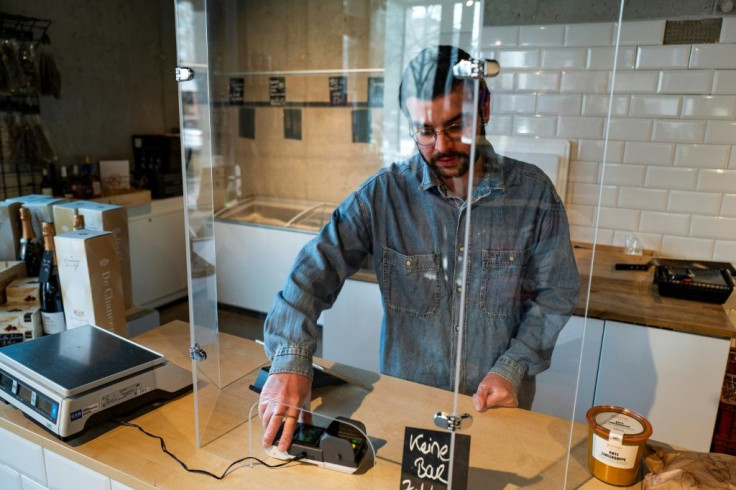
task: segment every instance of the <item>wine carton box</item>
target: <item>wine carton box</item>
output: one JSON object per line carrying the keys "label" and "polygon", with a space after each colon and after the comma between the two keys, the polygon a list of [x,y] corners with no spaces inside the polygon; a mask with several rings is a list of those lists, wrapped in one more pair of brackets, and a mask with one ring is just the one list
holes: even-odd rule
{"label": "wine carton box", "polygon": [[53,209],[55,227],[57,234],[69,232],[73,230],[73,219],[75,208],[85,218],[85,229],[108,231],[113,233],[116,241],[123,288],[123,296],[125,307],[130,308],[133,303],[130,251],[127,209],[123,206],[90,201],[83,201],[79,200],[55,205]]}
{"label": "wine carton box", "polygon": [[67,329],[91,324],[111,331],[123,336],[127,335],[125,308],[123,297],[123,289],[115,237],[112,232],[86,229],[56,235],[55,241],[58,269]]}
{"label": "wine carton box", "polygon": [[19,255],[19,244],[21,236],[21,227],[19,215],[19,210],[21,206],[21,202],[15,202],[5,201],[0,203],[0,260],[17,260]]}
{"label": "wine carton box", "polygon": [[9,303],[4,305],[0,305],[0,347],[40,337],[43,333],[40,315],[40,307],[37,305],[29,305],[23,304]]}
{"label": "wine carton box", "polygon": [[30,209],[31,213],[33,229],[36,236],[40,239],[42,239],[42,224],[44,221],[49,222],[53,222],[54,218],[53,213],[53,206],[62,203],[67,202],[67,199],[44,196],[44,198],[35,198],[24,201],[22,205],[24,207]]}
{"label": "wine carton box", "polygon": [[29,305],[40,305],[39,290],[39,282],[38,277],[24,277],[20,278],[16,278],[7,285],[6,290],[7,303],[11,303]]}
{"label": "wine carton box", "polygon": [[14,279],[26,277],[25,263],[20,261],[0,261],[0,304],[6,303],[6,288]]}

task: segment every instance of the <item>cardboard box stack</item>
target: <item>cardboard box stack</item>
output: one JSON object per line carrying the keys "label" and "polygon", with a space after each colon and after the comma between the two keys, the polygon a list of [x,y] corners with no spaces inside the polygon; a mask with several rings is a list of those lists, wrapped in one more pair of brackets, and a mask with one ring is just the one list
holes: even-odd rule
{"label": "cardboard box stack", "polygon": [[58,265],[67,329],[92,324],[111,331],[123,336],[127,335],[125,308],[116,240],[113,232],[84,229],[57,235],[55,241]]}
{"label": "cardboard box stack", "polygon": [[19,216],[20,202],[9,202],[5,201],[0,203],[0,260],[5,261],[13,261],[17,260],[20,250],[19,244],[21,236],[21,228]]}
{"label": "cardboard box stack", "polygon": [[39,337],[43,334],[40,316],[40,308],[38,298],[38,283],[37,278],[27,278],[25,272],[25,263],[18,261],[0,261],[0,289],[2,293],[0,308],[0,347]]}
{"label": "cardboard box stack", "polygon": [[62,234],[73,230],[73,217],[76,209],[85,218],[85,229],[112,232],[116,242],[123,289],[123,298],[126,308],[130,308],[133,304],[131,268],[127,210],[122,206],[89,201],[72,201],[53,206],[53,215],[57,234]]}

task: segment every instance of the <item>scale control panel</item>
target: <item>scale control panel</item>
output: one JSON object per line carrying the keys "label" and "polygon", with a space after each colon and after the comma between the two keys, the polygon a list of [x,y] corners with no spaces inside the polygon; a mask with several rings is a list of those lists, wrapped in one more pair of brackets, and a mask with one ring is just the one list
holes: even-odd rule
{"label": "scale control panel", "polygon": [[53,400],[47,396],[28,386],[14,377],[5,372],[0,369],[0,396],[5,399],[10,403],[17,406],[20,402],[28,411],[28,409],[40,415],[56,426],[59,410],[59,403]]}

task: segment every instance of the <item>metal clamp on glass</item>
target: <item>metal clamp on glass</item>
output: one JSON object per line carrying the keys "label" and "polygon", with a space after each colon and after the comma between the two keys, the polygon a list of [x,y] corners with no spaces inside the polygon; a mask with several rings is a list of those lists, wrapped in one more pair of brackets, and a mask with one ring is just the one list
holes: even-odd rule
{"label": "metal clamp on glass", "polygon": [[206,351],[203,350],[197,342],[195,345],[190,347],[190,358],[195,361],[203,361],[207,359]]}
{"label": "metal clamp on glass", "polygon": [[451,431],[466,429],[472,425],[472,416],[469,414],[451,415],[444,412],[437,412],[434,416],[434,422],[436,426]]}
{"label": "metal clamp on glass", "polygon": [[194,69],[187,67],[183,67],[177,66],[175,69],[175,77],[177,82],[180,82],[192,80],[194,77]]}
{"label": "metal clamp on glass", "polygon": [[500,66],[496,60],[478,60],[472,59],[470,60],[462,60],[453,66],[453,74],[456,78],[463,79],[481,79],[487,77],[496,77],[500,71]]}

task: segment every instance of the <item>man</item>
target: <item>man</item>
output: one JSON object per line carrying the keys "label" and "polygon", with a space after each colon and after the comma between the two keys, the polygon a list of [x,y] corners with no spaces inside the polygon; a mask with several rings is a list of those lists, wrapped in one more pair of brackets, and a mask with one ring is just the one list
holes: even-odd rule
{"label": "man", "polygon": [[[490,92],[482,82],[477,107],[465,102],[474,82],[455,79],[451,69],[458,61],[471,59],[467,52],[448,46],[425,49],[411,61],[402,78],[399,97],[419,153],[406,161],[378,171],[337,207],[329,224],[300,252],[283,290],[278,295],[264,326],[266,351],[273,364],[262,392],[259,410],[265,429],[263,444],[269,447],[283,421],[285,429],[278,448],[286,451],[300,413],[297,408],[309,405],[312,373],[311,361],[317,342],[316,319],[333,304],[345,280],[356,271],[369,254],[385,304],[380,357],[382,373],[450,390],[454,387],[460,305],[464,299],[464,331],[458,391],[472,395],[478,412],[496,406],[517,407],[517,395],[523,376],[536,374],[547,368],[556,337],[574,309],[580,290],[565,210],[550,180],[535,166],[497,155],[483,134],[490,111]],[[477,157],[473,166],[471,225],[467,252],[464,247],[472,136],[476,138]],[[467,278],[463,281],[463,261],[467,259]]]}

